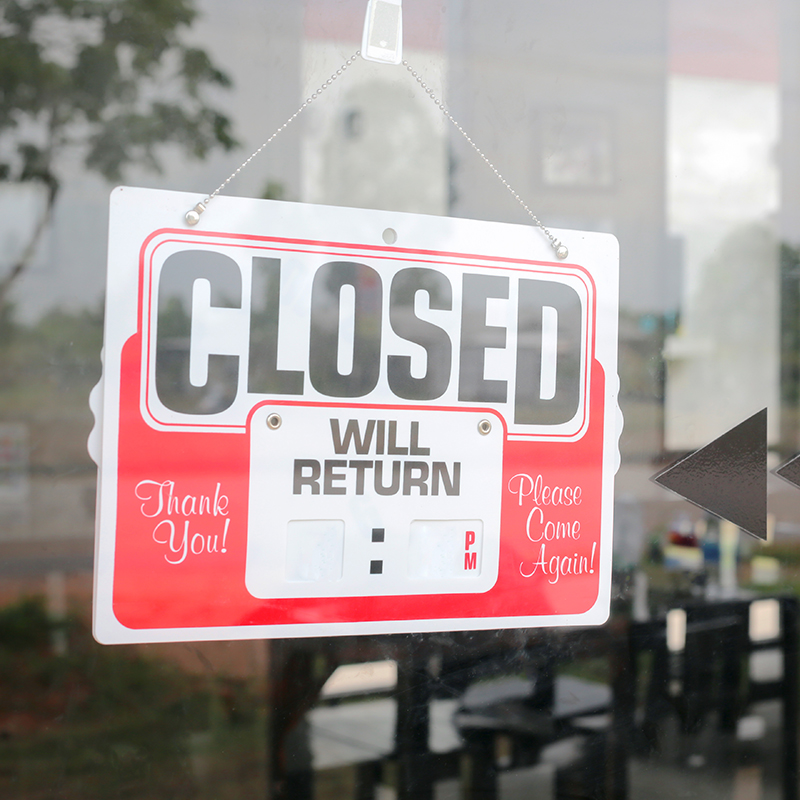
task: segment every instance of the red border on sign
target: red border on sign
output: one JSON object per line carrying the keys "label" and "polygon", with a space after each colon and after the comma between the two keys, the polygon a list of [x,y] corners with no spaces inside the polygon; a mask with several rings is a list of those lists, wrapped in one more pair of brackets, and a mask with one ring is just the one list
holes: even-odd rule
{"label": "red border on sign", "polygon": [[[525,471],[532,479],[541,471],[549,484],[583,486],[583,504],[579,510],[561,509],[563,521],[580,516],[581,539],[556,555],[590,560],[591,571],[579,575],[544,573],[542,538],[525,534],[530,505],[518,502],[515,492],[502,490],[499,579],[490,590],[473,594],[392,595],[367,597],[289,598],[259,599],[247,592],[244,580],[248,531],[250,438],[223,432],[160,431],[149,426],[140,414],[141,342],[136,334],[125,343],[121,356],[120,415],[113,609],[117,622],[131,629],[144,630],[318,624],[428,620],[551,617],[584,613],[594,606],[599,593],[603,477],[605,377],[602,365],[596,362],[592,391],[593,420],[584,438],[571,442],[505,440],[503,459],[503,486],[508,488],[508,479]],[[179,562],[165,547],[164,536],[155,537],[153,525],[162,517],[144,517],[134,488],[142,479],[175,481],[176,495],[209,494],[219,480],[228,499],[231,522],[226,553],[201,553]],[[551,544],[547,544],[547,570],[553,570]],[[204,535],[222,530],[219,518],[214,529],[198,531]],[[215,471],[208,471],[211,457]]]}
{"label": "red border on sign", "polygon": [[[377,259],[436,265],[495,269],[538,274],[557,274],[578,279],[585,285],[589,305],[586,316],[584,351],[585,361],[582,406],[583,417],[577,431],[568,434],[512,432],[515,438],[542,441],[572,440],[586,432],[589,423],[591,375],[595,352],[595,343],[592,333],[596,324],[596,286],[593,278],[585,268],[574,264],[569,265],[507,257],[434,251],[430,250],[249,235],[208,232],[191,232],[169,228],[155,231],[146,238],[140,251],[139,265],[138,332],[142,336],[143,396],[144,411],[155,423],[176,430],[193,430],[212,429],[243,433],[247,431],[247,423],[240,425],[227,423],[167,422],[158,419],[150,404],[151,373],[150,350],[150,332],[152,327],[154,255],[160,246],[170,243],[182,243],[196,245],[206,240],[234,240],[233,244],[221,242],[229,246],[247,249],[335,256],[339,253],[325,252],[324,248],[336,248],[340,250],[369,251],[388,254],[370,256]],[[497,262],[494,264],[476,264],[444,259],[458,259]],[[172,236],[158,242],[147,252],[152,242],[160,236]],[[418,256],[436,256],[437,258],[407,258],[403,254]],[[390,408],[394,406],[379,402],[373,407]],[[274,242],[283,245],[298,245],[278,247],[267,245]],[[145,310],[145,278],[147,278],[147,301]],[[237,240],[260,243],[256,244],[238,244]],[[258,400],[256,406],[271,400]],[[531,266],[548,268],[531,270]],[[253,409],[248,410],[248,421]],[[433,409],[438,406],[420,406]],[[515,267],[510,264],[527,265]]]}

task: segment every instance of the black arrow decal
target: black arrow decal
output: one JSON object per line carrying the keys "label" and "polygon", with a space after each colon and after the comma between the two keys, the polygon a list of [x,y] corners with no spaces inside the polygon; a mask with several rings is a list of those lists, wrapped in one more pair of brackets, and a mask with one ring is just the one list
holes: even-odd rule
{"label": "black arrow decal", "polygon": [[797,488],[800,488],[800,454],[796,454],[793,458],[774,470],[774,473]]}
{"label": "black arrow decal", "polygon": [[[731,522],[757,538],[766,540],[767,472],[767,409],[765,408],[709,444],[685,457],[653,477],[654,481],[713,514]],[[796,468],[800,480],[800,464]]]}

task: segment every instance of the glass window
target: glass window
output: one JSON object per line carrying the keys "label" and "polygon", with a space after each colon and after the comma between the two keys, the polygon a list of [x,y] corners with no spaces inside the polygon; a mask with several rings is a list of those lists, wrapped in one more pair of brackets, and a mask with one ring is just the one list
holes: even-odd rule
{"label": "glass window", "polygon": [[[7,798],[380,798],[786,798],[798,798],[800,472],[789,463],[800,448],[800,8],[789,0],[568,0],[556,3],[406,0],[403,6],[403,63],[395,66],[358,59],[367,0],[7,0],[0,9],[0,796]],[[610,233],[619,241],[619,466],[615,476],[610,617],[604,625],[355,635],[245,640],[100,645],[91,636],[97,484],[98,411],[102,368],[110,192],[117,185],[210,194],[234,172],[220,194],[282,202],[315,214],[324,205],[530,225],[529,208],[548,228]],[[194,355],[192,309],[202,304],[212,329],[243,324],[234,313],[252,300],[253,352],[265,354],[279,325],[273,301],[275,270],[261,262],[251,283],[185,292],[178,275],[159,300],[159,398],[174,412],[212,415],[230,406],[239,381],[262,385],[281,370],[287,395],[298,379],[275,354],[248,373],[221,354],[203,371]],[[766,541],[652,482],[653,475],[758,415],[767,408],[766,430],[740,446],[784,474],[766,478]],[[476,290],[463,314],[481,319],[483,338],[450,357],[468,395],[496,389],[506,357],[507,296],[496,288]],[[407,355],[406,391],[433,403],[441,386],[423,383],[426,358],[448,362],[436,322],[451,311],[449,272],[423,274],[403,313],[429,326],[416,355]],[[289,520],[288,581],[337,583],[347,536],[342,520]],[[359,316],[356,295],[380,304],[378,267],[320,290],[320,307],[358,339],[373,318]],[[413,579],[450,576],[451,528],[415,518],[409,534]],[[698,467],[697,482],[717,489],[725,510],[748,505],[726,472],[735,452]],[[388,574],[390,536],[364,505],[371,577]],[[473,552],[492,532],[465,510],[456,547],[467,571],[483,566]],[[295,475],[300,491],[374,478],[363,465],[348,477],[307,466]],[[221,583],[197,585],[211,617],[230,600]],[[507,339],[543,349],[544,333],[521,321]],[[536,317],[541,326],[578,317],[555,299]],[[335,344],[324,324],[316,334],[315,363],[329,361]],[[284,422],[264,414],[263,459],[287,454],[265,437]],[[447,495],[460,477],[442,467],[428,476]],[[386,226],[372,247],[404,246],[394,226]],[[430,485],[416,466],[402,474],[409,492]],[[551,398],[560,386],[552,374],[528,380]],[[199,455],[194,468],[213,487],[214,465]],[[335,369],[355,374],[356,347]],[[142,589],[164,577],[143,573]],[[163,227],[184,230],[179,215]]]}

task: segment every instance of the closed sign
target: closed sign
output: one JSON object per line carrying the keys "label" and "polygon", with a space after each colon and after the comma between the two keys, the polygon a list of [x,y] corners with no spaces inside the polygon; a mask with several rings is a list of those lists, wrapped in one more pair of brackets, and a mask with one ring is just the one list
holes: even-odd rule
{"label": "closed sign", "polygon": [[100,474],[94,633],[103,642],[121,642],[445,630],[603,622],[609,608],[611,511],[617,440],[617,245],[611,235],[559,232],[571,255],[559,263],[541,232],[531,227],[394,213],[217,197],[195,230],[182,226],[182,215],[198,198],[188,194],[121,188],[112,193],[103,384],[95,399]]}

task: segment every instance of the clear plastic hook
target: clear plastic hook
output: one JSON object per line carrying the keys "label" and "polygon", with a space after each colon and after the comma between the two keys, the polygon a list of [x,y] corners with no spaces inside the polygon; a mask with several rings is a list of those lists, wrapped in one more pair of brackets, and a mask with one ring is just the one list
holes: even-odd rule
{"label": "clear plastic hook", "polygon": [[362,42],[361,55],[367,60],[383,63],[394,64],[400,64],[402,60],[402,0],[369,0],[366,13]]}

